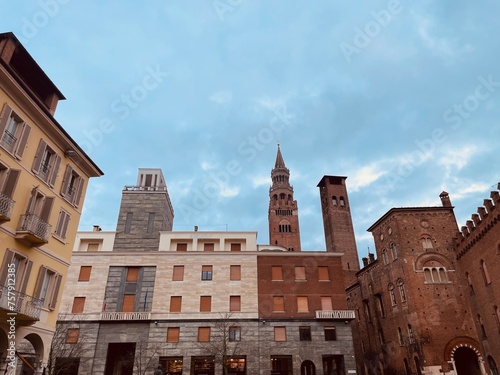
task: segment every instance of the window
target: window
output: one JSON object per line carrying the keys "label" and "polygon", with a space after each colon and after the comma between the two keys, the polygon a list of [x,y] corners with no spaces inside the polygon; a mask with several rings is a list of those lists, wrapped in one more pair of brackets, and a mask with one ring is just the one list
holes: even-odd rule
{"label": "window", "polygon": [[311,341],[311,327],[309,326],[301,326],[303,327],[299,327],[299,337],[300,341]]}
{"label": "window", "polygon": [[318,280],[321,281],[328,281],[330,280],[329,275],[329,271],[327,266],[318,266]]}
{"label": "window", "polygon": [[139,271],[139,267],[129,267],[127,268],[126,281],[129,282],[137,282],[138,280]]}
{"label": "window", "polygon": [[180,265],[176,266],[173,266],[173,270],[172,281],[183,281],[184,275],[184,266]]}
{"label": "window", "polygon": [[89,243],[87,247],[87,251],[90,252],[97,252],[99,249],[99,243]]}
{"label": "window", "polygon": [[424,250],[433,248],[433,246],[432,239],[428,236],[422,238],[422,245]]}
{"label": "window", "polygon": [[231,251],[241,251],[241,243],[231,243],[230,248]]}
{"label": "window", "polygon": [[274,296],[273,299],[273,312],[284,312],[284,297],[282,296]]}
{"label": "window", "polygon": [[382,254],[383,261],[386,266],[389,262],[389,259],[388,254],[386,249],[383,249]]}
{"label": "window", "polygon": [[449,282],[446,269],[443,267],[424,267],[423,269],[424,273],[425,283],[447,283]]}
{"label": "window", "polygon": [[52,188],[56,180],[61,158],[44,140],[40,140],[40,141],[35,157],[32,167],[33,173],[37,175],[40,179],[48,183]]}
{"label": "window", "polygon": [[302,281],[306,280],[305,266],[296,266],[295,269],[295,280],[298,281]]}
{"label": "window", "polygon": [[72,309],[72,313],[74,314],[83,313],[84,309],[85,302],[86,298],[84,297],[74,297]]}
{"label": "window", "polygon": [[62,276],[54,271],[44,266],[41,266],[40,269],[36,285],[34,296],[36,298],[42,300],[43,307],[51,310],[55,309],[59,292]]}
{"label": "window", "polygon": [[467,281],[469,285],[470,293],[470,295],[474,295],[474,289],[471,276],[470,275],[468,272],[465,273]]}
{"label": "window", "polygon": [[497,327],[500,331],[500,309],[499,307],[495,305],[494,308],[494,314],[497,326]]}
{"label": "window", "polygon": [[66,332],[66,338],[65,342],[69,344],[73,344],[78,342],[80,330],[79,328],[68,328]]}
{"label": "window", "polygon": [[336,341],[337,337],[336,336],[336,328],[332,326],[325,326],[324,329],[325,341]]}
{"label": "window", "polygon": [[0,116],[0,144],[4,149],[18,158],[22,158],[23,153],[26,147],[31,128],[28,124],[24,123],[20,117],[15,113],[12,110],[6,103]]}
{"label": "window", "polygon": [[204,243],[204,251],[214,251],[214,243]]}
{"label": "window", "polygon": [[337,200],[336,196],[333,196],[332,199],[332,204],[333,206],[337,206]]}
{"label": "window", "polygon": [[210,327],[199,327],[198,330],[198,341],[201,342],[209,342],[210,340]]}
{"label": "window", "polygon": [[378,311],[381,317],[385,317],[385,311],[383,303],[382,295],[381,294],[377,294],[375,297],[376,299],[376,303]]}
{"label": "window", "polygon": [[[8,198],[12,198],[20,174],[20,170],[10,169],[4,165],[0,163],[0,198],[3,194],[3,196]],[[0,206],[0,216],[6,214],[6,213],[10,214],[10,211],[4,211],[5,209]],[[5,200],[2,196],[2,202]],[[2,204],[8,204],[7,202]]]}
{"label": "window", "polygon": [[182,296],[171,296],[170,301],[170,312],[173,313],[177,313],[181,312],[182,298]]}
{"label": "window", "polygon": [[50,229],[49,225],[43,225],[48,223],[54,199],[53,197],[48,197],[36,188],[32,189],[24,221],[20,224],[21,228],[18,230],[30,230],[44,238],[48,236]]}
{"label": "window", "polygon": [[379,329],[378,333],[379,337],[380,344],[383,345],[385,344],[385,340],[382,329]]}
{"label": "window", "polygon": [[71,219],[70,214],[63,209],[61,207],[59,214],[57,223],[55,228],[54,235],[58,238],[64,240],[65,240],[70,219]]}
{"label": "window", "polygon": [[341,208],[342,207],[346,206],[345,205],[345,201],[344,197],[341,196],[339,200]]}
{"label": "window", "polygon": [[91,273],[92,267],[93,266],[82,266],[81,265],[80,270],[78,281],[89,281]]}
{"label": "window", "polygon": [[179,341],[180,331],[180,327],[168,327],[167,332],[167,339],[166,341],[170,343],[178,343]]}
{"label": "window", "polygon": [[406,302],[406,295],[405,291],[404,284],[403,280],[399,279],[398,282],[398,286],[400,294],[401,300],[402,302]]}
{"label": "window", "polygon": [[363,302],[363,306],[366,320],[367,322],[371,322],[371,315],[370,311],[369,304],[368,300],[364,300]]}
{"label": "window", "polygon": [[202,266],[202,275],[201,280],[209,281],[212,280],[212,272],[213,274],[212,266],[210,265],[206,265]]}
{"label": "window", "polygon": [[241,311],[241,297],[239,296],[230,296],[230,311],[233,312],[237,312]]}
{"label": "window", "polygon": [[229,327],[229,341],[232,342],[237,341],[241,341],[241,327],[234,326],[230,326],[232,327]]}
{"label": "window", "polygon": [[297,296],[297,311],[300,312],[309,312],[308,303],[308,297],[306,296]]}
{"label": "window", "polygon": [[486,264],[484,260],[481,260],[480,262],[480,266],[484,281],[485,285],[487,285],[491,283],[490,275],[489,274]]}
{"label": "window", "polygon": [[283,275],[282,266],[272,266],[272,281],[283,281]]}
{"label": "window", "polygon": [[231,265],[230,268],[230,280],[233,281],[237,281],[241,280],[241,266],[239,265]]}
{"label": "window", "polygon": [[394,289],[394,285],[392,284],[390,284],[388,288],[390,296],[391,301],[391,305],[394,306],[397,304]]}
{"label": "window", "polygon": [[9,269],[12,269],[12,264],[16,274],[15,285],[15,290],[21,293],[25,293],[26,289],[30,276],[33,262],[24,256],[12,250],[7,249],[4,256],[3,261],[0,268],[0,286],[7,286],[8,280]]}
{"label": "window", "polygon": [[333,310],[332,297],[330,296],[321,296],[321,310],[324,311],[331,311]]}
{"label": "window", "polygon": [[147,233],[148,234],[152,234],[154,230],[155,213],[154,212],[150,212],[148,216]]}
{"label": "window", "polygon": [[177,243],[176,247],[176,251],[187,251],[187,243]]}
{"label": "window", "polygon": [[481,329],[482,339],[486,339],[487,337],[486,331],[484,325],[484,323],[479,313],[477,316],[477,319]]}
{"label": "window", "polygon": [[279,232],[284,233],[291,233],[291,225],[289,224],[279,224]]}
{"label": "window", "polygon": [[74,206],[78,206],[80,201],[81,196],[84,183],[84,179],[69,165],[67,165],[61,190],[61,196]]}
{"label": "window", "polygon": [[200,312],[211,312],[211,296],[200,296]]}
{"label": "window", "polygon": [[122,305],[121,312],[132,312],[136,311],[135,306],[136,298],[135,294],[124,294],[123,297],[123,301]]}
{"label": "window", "polygon": [[393,260],[394,260],[398,259],[398,255],[396,245],[393,243],[391,243],[390,246]]}
{"label": "window", "polygon": [[127,212],[126,216],[124,232],[126,234],[130,234],[133,217],[133,213],[131,212]]}
{"label": "window", "polygon": [[414,343],[415,341],[413,332],[411,324],[408,324],[408,331],[409,341],[410,343]]}
{"label": "window", "polygon": [[287,341],[286,340],[286,327],[280,326],[276,326],[278,327],[274,327],[274,341],[279,342]]}
{"label": "window", "polygon": [[398,334],[399,344],[400,346],[404,346],[404,340],[402,331],[400,327],[398,327]]}

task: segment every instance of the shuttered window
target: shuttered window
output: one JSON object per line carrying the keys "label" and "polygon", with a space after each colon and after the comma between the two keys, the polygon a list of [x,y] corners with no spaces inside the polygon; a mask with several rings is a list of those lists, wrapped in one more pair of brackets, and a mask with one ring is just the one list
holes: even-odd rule
{"label": "shuttered window", "polygon": [[309,312],[308,301],[308,297],[306,296],[297,296],[297,311],[300,312]]}
{"label": "shuttered window", "polygon": [[286,327],[278,326],[279,327],[274,327],[274,341],[276,341],[281,342],[286,341]]}
{"label": "shuttered window", "polygon": [[241,311],[241,297],[239,296],[230,296],[230,311],[232,312],[236,312]]}
{"label": "shuttered window", "polygon": [[233,251],[241,251],[241,244],[239,243],[231,243],[230,250]]}
{"label": "shuttered window", "polygon": [[89,243],[87,247],[87,251],[90,252],[97,252],[99,249],[99,243]]}
{"label": "shuttered window", "polygon": [[172,343],[178,343],[179,341],[180,331],[180,327],[168,327],[167,332],[167,342]]}
{"label": "shuttered window", "polygon": [[87,298],[83,297],[74,297],[74,299],[72,309],[72,313],[74,314],[83,313],[84,310],[85,300]]}
{"label": "shuttered window", "polygon": [[241,280],[241,266],[239,265],[231,265],[230,268],[230,280],[235,281]]}
{"label": "shuttered window", "polygon": [[200,312],[210,312],[211,310],[211,296],[201,296],[200,299]]}
{"label": "shuttered window", "polygon": [[78,281],[89,281],[91,273],[92,267],[93,266],[82,266],[81,265],[80,270]]}
{"label": "shuttered window", "polygon": [[18,158],[21,159],[25,150],[31,129],[31,127],[27,124],[6,104],[5,104],[1,113],[0,114],[0,145],[6,150]]}
{"label": "shuttered window", "polygon": [[204,243],[204,251],[214,251],[214,243]]}
{"label": "shuttered window", "polygon": [[171,296],[170,303],[170,312],[175,313],[181,312],[182,298],[182,296]]}
{"label": "shuttered window", "polygon": [[321,281],[328,281],[330,280],[329,275],[329,271],[327,266],[319,266],[318,269],[318,280]]}
{"label": "shuttered window", "polygon": [[35,157],[32,168],[33,173],[37,175],[41,179],[46,182],[52,187],[54,187],[54,184],[57,177],[59,166],[61,161],[61,157],[43,140],[40,141]]}
{"label": "shuttered window", "polygon": [[187,251],[187,243],[178,243],[176,247],[176,250],[179,251]]}
{"label": "shuttered window", "polygon": [[174,266],[173,269],[173,273],[172,280],[175,281],[183,281],[184,275],[184,266]]}
{"label": "shuttered window", "polygon": [[79,328],[68,328],[66,332],[66,343],[72,344],[78,342],[79,336],[80,331]]}
{"label": "shuttered window", "polygon": [[126,280],[128,282],[136,282],[138,281],[139,267],[128,267],[127,271]]}
{"label": "shuttered window", "polygon": [[283,281],[283,275],[282,266],[272,266],[272,281]]}
{"label": "shuttered window", "polygon": [[282,296],[274,296],[273,299],[273,312],[284,312],[284,297]]}
{"label": "shuttered window", "polygon": [[333,310],[332,301],[332,297],[330,296],[322,296],[321,299],[321,309],[324,311],[329,311]]}
{"label": "shuttered window", "polygon": [[63,209],[61,209],[59,213],[58,219],[54,233],[55,236],[61,239],[65,240],[66,238],[68,226],[71,218],[70,214]]}
{"label": "shuttered window", "polygon": [[69,165],[67,165],[61,189],[61,196],[69,202],[75,206],[79,205],[80,200],[83,188],[84,182],[83,178]]}
{"label": "shuttered window", "polygon": [[210,340],[210,327],[199,327],[198,330],[198,341],[201,342],[209,342]]}
{"label": "shuttered window", "polygon": [[35,289],[34,297],[43,301],[43,307],[48,308],[51,310],[55,309],[62,279],[62,275],[61,275],[50,269],[42,265],[39,272]]}
{"label": "shuttered window", "polygon": [[135,294],[124,294],[123,298],[122,311],[123,312],[134,312],[135,310]]}
{"label": "shuttered window", "polygon": [[306,280],[305,266],[296,266],[295,269],[295,280]]}

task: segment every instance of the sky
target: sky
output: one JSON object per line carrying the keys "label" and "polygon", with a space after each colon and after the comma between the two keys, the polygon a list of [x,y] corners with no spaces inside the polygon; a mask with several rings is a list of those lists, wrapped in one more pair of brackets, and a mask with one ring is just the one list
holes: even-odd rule
{"label": "sky", "polygon": [[403,0],[350,2],[334,0],[297,1],[293,0],[237,0],[103,1],[41,0],[3,2],[0,17],[1,32],[12,31],[68,100],[59,103],[55,117],[106,175],[90,181],[79,229],[91,231],[93,224],[110,231],[115,230],[123,186],[136,184],[138,168],[162,168],[175,213],[174,230],[192,230],[196,224],[200,230],[258,231],[258,244],[269,242],[267,214],[271,173],[279,142],[298,204],[302,250],[325,250],[318,184],[323,175],[347,176],[347,185],[359,256],[375,251],[368,228],[392,207],[441,206],[439,195],[445,189],[450,195],[461,228],[500,181],[498,162],[500,147],[500,43],[498,28],[499,1],[472,2],[463,0],[419,1]]}

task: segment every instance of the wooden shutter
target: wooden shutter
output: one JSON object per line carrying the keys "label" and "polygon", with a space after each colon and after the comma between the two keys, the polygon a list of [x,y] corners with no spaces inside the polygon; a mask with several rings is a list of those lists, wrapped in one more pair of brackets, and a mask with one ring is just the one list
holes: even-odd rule
{"label": "wooden shutter", "polygon": [[56,273],[52,282],[55,282],[55,286],[54,287],[52,296],[51,301],[49,307],[49,309],[54,310],[56,306],[57,302],[57,300],[61,284],[62,279],[62,275]]}
{"label": "wooden shutter", "polygon": [[333,310],[332,301],[332,300],[331,296],[322,296],[321,299],[321,309],[324,311],[329,311]]}
{"label": "wooden shutter", "polygon": [[54,158],[55,158],[50,175],[50,177],[48,181],[49,184],[52,188],[54,186],[57,176],[59,167],[61,160],[61,158],[58,154],[54,154]]}
{"label": "wooden shutter", "polygon": [[273,312],[284,312],[284,297],[282,296],[274,296],[273,299]]}
{"label": "wooden shutter", "polygon": [[170,312],[177,313],[177,312],[181,312],[182,298],[181,296],[171,296],[170,303]]}
{"label": "wooden shutter", "polygon": [[179,342],[180,331],[180,327],[168,327],[167,334],[167,342],[174,343],[175,343]]}
{"label": "wooden shutter", "polygon": [[241,251],[241,244],[239,243],[231,243],[231,251]]}
{"label": "wooden shutter", "polygon": [[32,167],[32,171],[36,174],[38,174],[39,173],[42,160],[44,152],[47,146],[46,142],[41,139],[37,149]]}
{"label": "wooden shutter", "polygon": [[42,296],[40,296],[43,285],[43,283],[45,276],[47,272],[47,268],[45,266],[41,266],[39,272],[37,279],[37,281],[34,296],[34,297],[38,299]]}
{"label": "wooden shutter", "polygon": [[17,148],[15,152],[15,156],[21,159],[24,152],[31,129],[31,128],[28,124],[24,124],[23,130]]}
{"label": "wooden shutter", "polygon": [[69,165],[67,165],[61,189],[61,194],[64,198],[65,197],[68,195],[68,189],[71,178],[72,172],[73,170],[71,166]]}
{"label": "wooden shutter", "polygon": [[2,137],[6,127],[7,121],[9,118],[12,111],[12,110],[8,104],[6,102],[5,104],[2,111],[0,117],[0,140]]}
{"label": "wooden shutter", "polygon": [[135,294],[124,294],[123,298],[122,311],[123,312],[134,312],[135,310]]}
{"label": "wooden shutter", "polygon": [[10,169],[4,186],[3,193],[5,195],[10,198],[12,198],[20,174],[19,170]]}
{"label": "wooden shutter", "polygon": [[187,243],[177,243],[177,247],[176,250],[179,251],[187,251]]}
{"label": "wooden shutter", "polygon": [[83,297],[74,297],[74,299],[72,309],[72,313],[74,314],[83,313],[84,310],[85,300],[87,298]]}
{"label": "wooden shutter", "polygon": [[128,267],[127,271],[126,280],[128,282],[136,282],[138,281],[139,267]]}
{"label": "wooden shutter", "polygon": [[61,210],[59,214],[58,221],[55,230],[55,234],[61,238],[65,239],[66,237],[67,228],[71,217],[70,216],[67,212],[61,209]]}
{"label": "wooden shutter", "polygon": [[42,210],[40,214],[40,219],[43,221],[48,222],[49,220],[50,214],[52,207],[54,199],[53,197],[45,197],[43,206]]}
{"label": "wooden shutter", "polygon": [[28,282],[30,278],[31,271],[33,263],[31,260],[27,260],[24,273],[23,276],[23,278],[20,290],[21,293],[26,293],[26,290]]}
{"label": "wooden shutter", "polygon": [[75,190],[74,194],[73,201],[74,206],[78,206],[80,202],[83,190],[84,184],[84,180],[82,177],[78,177],[76,183]]}
{"label": "wooden shutter", "polygon": [[274,341],[286,341],[286,327],[275,327],[274,330]]}
{"label": "wooden shutter", "polygon": [[87,251],[90,252],[97,252],[99,249],[99,243],[89,243],[87,246]]}
{"label": "wooden shutter", "polygon": [[204,243],[204,251],[214,251],[214,243]]}
{"label": "wooden shutter", "polygon": [[282,281],[283,279],[282,266],[272,266],[272,280],[275,281]]}
{"label": "wooden shutter", "polygon": [[91,273],[92,267],[93,266],[82,266],[81,265],[80,270],[78,281],[89,281]]}
{"label": "wooden shutter", "polygon": [[173,269],[173,273],[172,280],[175,281],[182,281],[184,276],[184,266],[174,266]]}
{"label": "wooden shutter", "polygon": [[78,341],[80,331],[79,328],[68,328],[66,334],[66,343],[71,343],[69,344],[77,343]]}
{"label": "wooden shutter", "polygon": [[305,267],[303,266],[296,266],[295,269],[295,280],[306,280]]}
{"label": "wooden shutter", "polygon": [[319,266],[318,269],[318,279],[321,281],[329,281],[329,271],[327,266]]}
{"label": "wooden shutter", "polygon": [[2,267],[0,273],[0,286],[5,286],[6,284],[7,277],[8,271],[8,265],[11,264],[14,259],[15,254],[12,250],[7,249],[3,259]]}
{"label": "wooden shutter", "polygon": [[230,268],[230,280],[237,281],[237,280],[241,280],[241,266],[239,265],[231,265]]}
{"label": "wooden shutter", "polygon": [[300,312],[309,312],[308,303],[308,297],[306,296],[297,296],[297,311]]}
{"label": "wooden shutter", "polygon": [[201,342],[209,342],[210,340],[210,327],[199,327],[198,332],[198,341]]}
{"label": "wooden shutter", "polygon": [[241,311],[241,297],[239,296],[230,296],[230,311],[232,312],[236,312]]}
{"label": "wooden shutter", "polygon": [[210,312],[211,310],[211,296],[201,296],[200,299],[200,312]]}

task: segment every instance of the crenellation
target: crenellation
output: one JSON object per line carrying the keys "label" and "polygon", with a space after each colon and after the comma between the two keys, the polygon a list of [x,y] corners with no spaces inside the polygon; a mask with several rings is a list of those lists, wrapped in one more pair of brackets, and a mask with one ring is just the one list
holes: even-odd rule
{"label": "crenellation", "polygon": [[481,219],[480,216],[476,213],[471,215],[471,218],[474,223],[475,227],[479,227],[477,226],[481,223]]}
{"label": "crenellation", "polygon": [[474,224],[472,220],[468,220],[466,221],[466,225],[468,228],[470,233],[472,233],[475,228]]}
{"label": "crenellation", "polygon": [[497,191],[492,191],[491,190],[490,197],[493,201],[495,205],[499,204],[500,202],[500,193]]}
{"label": "crenellation", "polygon": [[484,220],[486,217],[487,219],[488,213],[485,207],[482,206],[477,208],[477,211],[480,216],[481,220]]}

